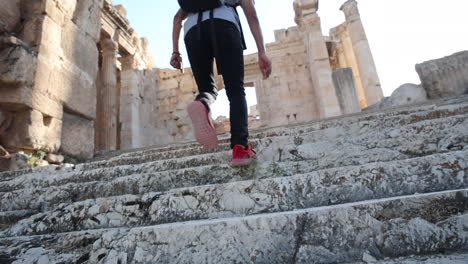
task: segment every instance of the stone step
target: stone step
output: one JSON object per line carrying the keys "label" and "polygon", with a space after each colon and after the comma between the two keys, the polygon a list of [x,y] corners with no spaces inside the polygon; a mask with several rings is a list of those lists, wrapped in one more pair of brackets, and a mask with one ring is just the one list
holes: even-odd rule
{"label": "stone step", "polygon": [[[382,138],[380,144],[370,151],[365,151],[366,147],[361,147],[358,142],[346,146],[347,152],[342,151],[343,144],[324,144],[320,145],[313,143],[311,145],[293,146],[289,149],[283,149],[282,154],[278,152],[273,156],[266,156],[258,164],[247,169],[236,169],[225,165],[229,159],[229,153],[219,154],[223,165],[213,165],[177,170],[147,173],[153,171],[152,163],[146,164],[134,175],[129,175],[136,170],[125,173],[116,168],[107,170],[108,174],[103,171],[55,174],[47,178],[48,182],[33,179],[39,182],[36,186],[0,194],[2,200],[15,202],[0,204],[0,210],[16,210],[29,208],[34,209],[46,209],[48,205],[61,202],[77,201],[85,199],[96,198],[96,192],[106,196],[110,196],[126,194],[140,194],[141,190],[150,191],[165,191],[172,188],[185,187],[208,184],[222,183],[241,180],[288,176],[294,175],[331,167],[339,167],[376,162],[405,159],[410,156],[397,151],[391,151],[382,147],[386,140]],[[408,138],[402,147],[408,149],[413,143],[417,143],[411,152],[422,151],[419,155],[432,152],[425,149],[431,146],[428,141],[418,143],[412,138]],[[453,147],[460,143],[451,142],[455,137],[448,135],[449,140],[437,140],[441,146],[446,146],[450,141]],[[19,178],[14,181],[24,184]],[[427,131],[423,131],[422,135],[427,135]],[[17,197],[28,197],[28,199],[21,199]],[[126,174],[131,176],[117,177]],[[277,162],[281,156],[282,162]],[[441,147],[440,151],[447,151]],[[95,191],[99,188],[104,191]],[[269,150],[270,154],[274,150]]]}
{"label": "stone step", "polygon": [[[301,159],[279,162],[265,162],[261,161],[247,168],[240,169],[227,166],[227,160],[220,165],[203,166],[184,169],[147,173],[141,171],[134,174],[126,173],[127,176],[118,177],[120,173],[116,168],[114,172],[109,170],[109,175],[98,170],[92,174],[85,172],[81,174],[56,174],[49,176],[50,185],[20,189],[8,192],[0,193],[0,199],[7,202],[0,204],[0,211],[5,211],[26,209],[45,210],[54,204],[77,201],[102,197],[130,194],[140,194],[148,192],[160,192],[175,188],[195,186],[209,184],[214,184],[253,179],[259,179],[273,177],[291,176],[314,171],[332,164],[337,165],[332,167],[342,167],[361,163],[384,162],[395,160],[404,160],[406,156],[398,152],[392,152],[379,148],[367,153],[358,149],[344,156],[339,149],[330,150],[329,155],[317,156],[306,156]],[[292,150],[283,155],[297,156],[296,152]],[[67,179],[72,179],[77,176],[77,182],[66,183]],[[151,163],[142,169],[152,170]],[[276,158],[266,157],[266,160],[277,160]],[[96,181],[90,181],[90,174]]]}
{"label": "stone step", "polygon": [[355,264],[464,264],[468,263],[468,252],[464,251],[459,251],[461,252],[456,252],[445,254],[431,255],[415,256],[399,258],[391,260],[385,260],[379,261],[368,255],[367,254],[363,256],[363,261],[354,263]]}
{"label": "stone step", "polygon": [[361,261],[364,255],[380,260],[416,255],[427,255],[437,253],[443,250],[466,250],[468,246],[468,189],[407,196],[278,213],[210,220],[205,220],[132,228],[105,229],[38,236],[0,238],[0,252],[4,252],[3,259],[28,260],[30,264],[42,259],[50,262],[87,263],[234,263],[345,263]]}
{"label": "stone step", "polygon": [[[373,116],[370,121],[368,116],[360,119],[356,119],[344,118],[305,124],[287,128],[270,129],[264,132],[258,132],[252,135],[251,142],[256,146],[262,139],[282,137],[299,137],[309,134],[313,134],[317,139],[326,138],[330,138],[330,131],[332,135],[363,133],[367,132],[372,133],[377,130],[382,130],[394,127],[408,126],[422,122],[455,116],[459,116],[459,118],[465,118],[468,114],[468,104],[455,109],[451,106],[443,109],[419,112],[410,116],[407,111],[402,112],[403,115]],[[146,161],[179,158],[189,156],[213,153],[213,150],[206,150],[202,148],[197,144],[188,144],[174,148],[164,149],[164,152],[159,149],[151,149],[123,154],[108,161],[84,164],[82,170],[112,166],[130,164],[137,164]],[[221,140],[220,150],[225,151],[229,150],[229,139]],[[340,129],[341,133],[334,130]]]}
{"label": "stone step", "polygon": [[[332,128],[352,125],[358,123],[364,123],[366,127],[378,127],[385,128],[409,124],[424,120],[428,120],[466,114],[468,111],[468,96],[462,96],[458,98],[450,98],[429,102],[425,104],[414,106],[399,107],[396,109],[391,109],[383,111],[369,111],[331,118],[322,120],[264,129],[252,131],[251,138],[259,138],[272,137],[280,135],[294,135],[298,133],[305,133],[312,132],[328,128]],[[193,142],[186,144],[176,144],[172,146],[161,148],[154,148],[138,151],[133,151],[123,154],[125,156],[141,156],[149,153],[168,152],[188,148],[198,148],[199,144]],[[220,141],[226,143],[230,140],[228,137]]]}
{"label": "stone step", "polygon": [[[343,135],[331,131],[320,136],[314,133],[294,137],[284,136],[259,140],[255,144],[259,151],[259,162],[255,168],[257,175],[266,175],[272,166],[280,168],[282,163],[293,163],[295,169],[298,173],[329,168],[363,164],[371,162],[384,161],[422,156],[456,150],[462,150],[468,148],[468,116],[454,116],[449,118],[425,121],[391,130],[361,132],[354,135]],[[215,164],[228,164],[230,160],[230,151],[219,152],[164,160],[151,161],[134,165],[120,165],[112,167],[97,168],[85,171],[70,167],[57,170],[53,166],[49,170],[43,169],[37,173],[20,176],[9,181],[0,182],[0,192],[8,192],[24,188],[47,187],[75,183],[95,181],[108,181],[134,174],[153,174],[189,168],[209,166]],[[282,167],[286,171],[291,171],[291,164]]]}
{"label": "stone step", "polygon": [[[26,209],[43,210],[41,211],[50,210],[55,204],[72,202],[95,198],[129,194],[141,194],[151,192],[161,192],[176,188],[223,183],[237,181],[275,177],[281,177],[310,172],[316,170],[317,165],[309,160],[301,161],[263,164],[255,164],[247,168],[242,169],[232,168],[226,164],[206,166],[172,171],[168,171],[142,174],[138,174],[112,179],[108,179],[101,173],[102,180],[98,181],[71,183],[60,185],[27,188],[4,193],[0,193],[1,200],[6,202],[0,204],[0,211],[6,211]],[[379,158],[385,157],[388,162],[389,158],[386,156],[379,156],[377,150],[373,156]],[[355,154],[362,158],[359,153]],[[56,175],[53,177],[58,177],[61,175]]]}
{"label": "stone step", "polygon": [[15,224],[19,221],[26,218],[38,213],[38,211],[28,210],[16,210],[18,211],[14,211],[0,212],[0,232],[10,227]]}
{"label": "stone step", "polygon": [[[467,100],[453,99],[434,102],[426,105],[382,112],[361,113],[345,117],[342,117],[285,127],[268,129],[260,132],[254,133],[252,137],[253,141],[270,137],[287,136],[293,137],[304,134],[325,130],[329,132],[337,128],[341,128],[349,133],[353,131],[359,133],[367,130],[372,131],[413,124],[426,120],[431,120],[458,115],[466,115],[468,112],[468,96]],[[150,160],[178,158],[190,155],[213,153],[217,151],[204,151],[197,143],[189,143],[187,144],[176,144],[171,146],[127,153],[115,158],[110,162],[105,161],[76,165],[75,170],[87,170],[109,166],[140,163]],[[37,170],[26,170],[18,172],[8,172],[0,173],[0,181],[8,180],[26,174],[30,174]],[[227,139],[226,138],[222,149],[228,149]],[[450,105],[446,105],[451,102],[455,102],[458,104]]]}
{"label": "stone step", "polygon": [[[221,218],[287,211],[382,198],[455,189],[468,188],[468,151],[428,156],[406,160],[331,169],[288,177],[263,179],[175,189],[162,193],[148,193],[140,195],[126,195],[94,199],[71,203],[67,201],[59,205],[50,204],[46,206],[52,210],[40,213],[20,222],[5,232],[0,233],[0,237],[44,234],[103,228],[130,227],[195,220]],[[95,192],[109,192],[97,185]]]}

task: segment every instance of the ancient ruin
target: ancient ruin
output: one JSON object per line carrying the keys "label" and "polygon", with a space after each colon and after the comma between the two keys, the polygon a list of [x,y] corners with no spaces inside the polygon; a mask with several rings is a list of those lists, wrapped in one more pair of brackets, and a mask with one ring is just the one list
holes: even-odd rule
{"label": "ancient ruin", "polygon": [[463,51],[444,58],[433,60],[416,65],[416,70],[421,80],[423,88],[427,91],[427,95],[429,99],[433,99],[452,96],[460,96],[468,93],[468,51]]}
{"label": "ancient ruin", "polygon": [[[183,74],[174,70],[156,68],[153,57],[148,49],[148,40],[139,37],[126,18],[126,9],[122,6],[113,6],[110,0],[102,1],[95,0],[73,1],[44,0],[40,1],[14,0],[5,2],[5,7],[1,12],[0,73],[0,108],[1,114],[0,145],[14,152],[21,150],[30,152],[36,150],[89,158],[97,151],[135,148],[168,144],[192,139],[191,128],[184,107],[192,100],[197,89],[190,68]],[[357,112],[362,108],[377,102],[383,97],[375,67],[355,1],[347,1],[342,7],[347,22],[332,30],[330,38],[322,35],[320,19],[316,13],[318,6],[318,0],[294,1],[297,27],[275,31],[276,41],[266,46],[275,66],[275,72],[270,79],[263,81],[256,66],[256,54],[246,55],[246,85],[255,86],[258,99],[258,116],[251,118],[251,128],[278,126],[315,120]],[[275,100],[279,97],[288,99],[280,104]],[[217,84],[221,90],[224,84],[220,78]],[[283,113],[276,116],[270,113]]]}
{"label": "ancient ruin", "polygon": [[[420,263],[465,264],[468,260],[468,137],[467,52],[417,65],[422,85],[405,84],[376,106],[383,97],[375,67],[355,0],[346,1],[342,7],[346,17],[345,23],[331,30],[330,37],[321,34],[317,0],[294,0],[297,27],[275,31],[276,41],[266,47],[277,67],[272,79],[262,80],[257,69],[255,54],[245,56],[247,85],[256,87],[259,104],[251,108],[250,125],[258,130],[252,131],[250,143],[258,152],[257,162],[246,168],[230,167],[231,150],[228,137],[220,137],[219,149],[207,150],[191,140],[190,127],[184,106],[193,99],[196,89],[190,68],[183,74],[174,70],[157,68],[148,49],[148,41],[138,37],[126,18],[126,9],[107,0],[0,0],[0,166],[8,161],[11,171],[0,172],[0,263],[19,264],[72,263],[76,264],[127,263],[342,263],[409,264]],[[38,163],[60,164],[64,159],[56,152],[75,156],[90,157],[99,152],[92,160],[78,164],[52,165],[26,169],[35,158]],[[221,118],[217,130],[222,134],[229,131],[228,120]],[[287,102],[277,104],[275,97],[288,98]],[[374,111],[360,111],[373,105]],[[122,151],[139,147],[143,149]]]}
{"label": "ancient ruin", "polygon": [[[136,147],[141,139],[146,137],[146,144],[155,144],[143,132],[153,130],[155,122],[144,122],[140,129],[139,119],[143,118],[147,121],[154,119],[145,113],[151,112],[153,105],[148,106],[140,97],[143,92],[148,101],[155,99],[157,76],[144,71],[154,68],[154,62],[147,48],[147,40],[138,38],[125,17],[125,10],[122,6],[113,7],[110,1],[53,1],[31,1],[2,1],[8,12],[2,13],[1,43],[0,66],[0,108],[3,120],[0,144],[9,149],[18,150],[39,150],[85,157],[92,157],[94,151]],[[131,136],[136,132],[139,136]]]}
{"label": "ancient ruin", "polygon": [[206,150],[194,142],[158,148],[151,148],[108,156],[105,160],[70,166],[51,166],[0,174],[0,263],[74,263],[78,264],[125,263],[143,264],[150,263],[269,263],[273,264],[296,263],[341,263],[410,264],[418,263],[465,264],[468,259],[468,133],[468,95],[447,99],[441,99],[416,106],[373,112],[363,112],[348,116],[252,132],[251,144],[259,151],[258,161],[247,169],[233,168],[228,165],[231,153],[228,139],[222,139],[218,150]]}

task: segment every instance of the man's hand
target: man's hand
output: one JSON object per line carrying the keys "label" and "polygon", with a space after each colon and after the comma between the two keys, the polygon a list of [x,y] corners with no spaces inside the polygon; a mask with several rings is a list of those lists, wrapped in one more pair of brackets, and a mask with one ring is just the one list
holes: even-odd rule
{"label": "man's hand", "polygon": [[255,7],[255,0],[242,0],[241,6],[245,14],[256,43],[258,51],[259,63],[259,67],[263,75],[263,79],[267,79],[270,75],[272,71],[272,65],[271,61],[266,54],[263,37],[261,30],[259,21]]}
{"label": "man's hand", "polygon": [[181,70],[182,74],[184,72],[181,54],[179,52],[179,40],[180,34],[182,27],[182,21],[186,19],[188,15],[189,14],[185,13],[182,9],[179,9],[174,17],[173,26],[173,53],[171,57],[170,64],[175,68]]}
{"label": "man's hand", "polygon": [[266,54],[259,54],[259,66],[261,73],[262,71],[263,78],[264,80],[268,78],[271,74],[272,70],[272,63],[271,61]]}
{"label": "man's hand", "polygon": [[183,67],[183,63],[181,55],[177,53],[173,53],[172,57],[171,58],[170,65],[176,69],[180,70],[183,74],[184,70]]}

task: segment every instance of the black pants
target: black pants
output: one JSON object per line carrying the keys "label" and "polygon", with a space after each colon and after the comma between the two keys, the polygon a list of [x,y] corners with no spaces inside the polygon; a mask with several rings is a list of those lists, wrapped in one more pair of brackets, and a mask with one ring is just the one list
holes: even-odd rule
{"label": "black pants", "polygon": [[[247,105],[244,87],[244,70],[243,47],[240,33],[237,27],[231,22],[219,19],[203,21],[200,26],[193,27],[186,35],[185,40],[188,55],[192,69],[199,91],[196,99],[201,101],[209,108],[211,104],[215,101],[218,94],[213,70],[215,54],[212,41],[212,33],[216,34],[216,40],[219,59],[217,59],[218,69],[223,77],[226,91],[230,104],[231,146],[238,145],[246,146],[248,143],[248,114]],[[214,31],[212,23],[214,23]]]}

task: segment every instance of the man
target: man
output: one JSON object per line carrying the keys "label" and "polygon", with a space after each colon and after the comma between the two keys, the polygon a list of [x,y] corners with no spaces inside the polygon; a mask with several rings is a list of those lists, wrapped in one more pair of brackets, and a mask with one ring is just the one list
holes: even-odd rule
{"label": "man", "polygon": [[[231,144],[233,152],[232,166],[245,166],[250,164],[256,153],[248,144],[248,112],[244,87],[244,68],[243,53],[244,47],[243,42],[242,29],[235,7],[223,5],[213,9],[198,13],[187,13],[180,8],[174,17],[173,40],[173,53],[171,59],[171,64],[174,68],[183,70],[182,61],[179,50],[179,37],[183,21],[187,19],[184,25],[186,49],[199,92],[195,100],[186,108],[192,121],[197,141],[205,147],[210,149],[218,146],[217,135],[209,114],[211,104],[216,100],[217,91],[213,69],[213,60],[216,56],[218,70],[223,76],[226,91],[230,104]],[[253,0],[238,0],[239,4],[244,12],[257,45],[259,67],[264,79],[270,76],[272,69],[271,61],[266,54],[262,33]]]}

